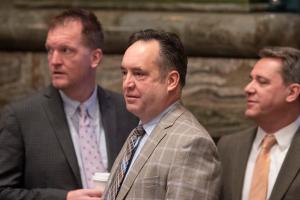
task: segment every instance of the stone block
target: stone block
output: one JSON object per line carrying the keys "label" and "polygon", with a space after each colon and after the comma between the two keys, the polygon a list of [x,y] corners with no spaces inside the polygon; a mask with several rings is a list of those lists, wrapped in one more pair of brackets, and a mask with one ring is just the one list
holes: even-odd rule
{"label": "stone block", "polygon": [[[256,57],[256,52],[261,48],[267,46],[290,46],[300,48],[300,25],[300,15],[291,13],[259,13],[237,12],[231,13],[227,12],[223,13],[209,12],[165,12],[155,11],[151,12],[114,10],[95,10],[96,14],[102,22],[104,27],[106,40],[104,49],[105,53],[114,54],[122,54],[127,44],[128,37],[132,32],[147,28],[162,29],[169,31],[176,32],[181,37],[189,55],[194,56],[231,57],[252,58]],[[47,23],[50,17],[59,12],[59,9],[47,10],[38,10],[26,9],[13,12],[1,12],[0,15],[0,50],[43,51],[47,28]]]}
{"label": "stone block", "polygon": [[9,84],[18,80],[21,79],[20,72],[20,59],[17,57],[13,58],[13,59],[9,56],[4,56],[0,61],[0,86],[2,85]]}
{"label": "stone block", "polygon": [[[251,123],[243,117],[245,105],[243,88],[246,84],[248,80],[248,74],[256,59],[205,58],[201,57],[190,57],[189,62],[186,85],[183,91],[183,102],[197,117],[202,124],[206,127],[214,138],[217,138],[224,134],[227,134],[243,130],[249,127]],[[50,83],[47,66],[47,59],[45,53],[14,53],[0,52],[0,60],[7,60],[5,63],[5,70],[1,71],[1,77],[16,77],[10,81],[0,82],[0,108],[12,101],[19,99],[36,91],[44,87]],[[97,77],[98,83],[104,87],[121,93],[121,86],[122,82],[121,75],[120,66],[122,55],[105,55],[97,71]]]}

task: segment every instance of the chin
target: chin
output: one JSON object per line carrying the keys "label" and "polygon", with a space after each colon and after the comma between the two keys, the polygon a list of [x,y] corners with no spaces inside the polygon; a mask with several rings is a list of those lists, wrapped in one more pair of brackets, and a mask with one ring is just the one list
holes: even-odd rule
{"label": "chin", "polygon": [[57,89],[63,90],[63,89],[67,87],[67,84],[65,82],[59,81],[52,81],[52,85]]}
{"label": "chin", "polygon": [[248,119],[253,119],[257,117],[258,114],[252,111],[251,113],[251,110],[246,110],[245,113],[245,117],[250,118]]}
{"label": "chin", "polygon": [[53,87],[57,89],[62,90],[64,89],[64,87],[58,84],[53,84]]}
{"label": "chin", "polygon": [[138,114],[139,113],[137,108],[133,105],[127,104],[126,107],[128,111],[138,117],[139,117]]}
{"label": "chin", "polygon": [[126,107],[128,111],[134,113],[135,110],[133,105],[130,104],[126,102]]}

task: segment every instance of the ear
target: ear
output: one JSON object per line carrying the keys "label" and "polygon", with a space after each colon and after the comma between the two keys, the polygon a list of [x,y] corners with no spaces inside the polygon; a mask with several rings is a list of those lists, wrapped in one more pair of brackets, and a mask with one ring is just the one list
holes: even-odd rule
{"label": "ear", "polygon": [[292,83],[294,84],[290,84],[288,87],[288,96],[286,97],[286,101],[288,102],[292,102],[296,100],[298,101],[300,93],[300,85],[296,83]]}
{"label": "ear", "polygon": [[175,90],[179,85],[180,76],[178,72],[179,71],[171,70],[173,71],[169,72],[167,79],[168,88],[167,86],[168,93],[169,92]]}
{"label": "ear", "polygon": [[93,50],[91,58],[91,64],[92,68],[96,68],[101,61],[103,56],[103,53],[101,49],[97,48],[98,49]]}

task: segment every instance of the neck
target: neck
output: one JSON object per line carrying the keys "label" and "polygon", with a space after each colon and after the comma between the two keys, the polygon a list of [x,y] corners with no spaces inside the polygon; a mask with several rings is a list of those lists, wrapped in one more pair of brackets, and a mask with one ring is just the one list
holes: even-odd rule
{"label": "neck", "polygon": [[268,133],[274,133],[283,128],[294,122],[299,116],[300,114],[300,109],[299,107],[297,108],[294,107],[293,109],[287,110],[280,115],[268,117],[264,117],[264,119],[260,119],[256,120],[257,124],[265,131]]}
{"label": "neck", "polygon": [[177,101],[181,99],[179,98],[175,98],[177,99],[170,99],[164,103],[164,107],[163,105],[160,110],[158,112],[154,113],[153,113],[150,117],[148,112],[145,116],[146,117],[141,117],[140,119],[143,125],[144,124],[145,124],[149,122],[159,115],[163,112],[170,106]]}
{"label": "neck", "polygon": [[62,89],[62,90],[65,94],[66,95],[70,98],[77,101],[81,102],[81,103],[85,101],[92,95],[95,88],[95,84],[92,85],[78,88],[70,89]]}

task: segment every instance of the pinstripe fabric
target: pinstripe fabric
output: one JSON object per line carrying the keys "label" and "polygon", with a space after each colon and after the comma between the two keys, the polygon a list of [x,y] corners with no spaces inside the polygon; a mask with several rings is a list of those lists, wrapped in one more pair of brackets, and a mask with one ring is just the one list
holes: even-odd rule
{"label": "pinstripe fabric", "polygon": [[[148,138],[139,155],[127,174],[126,178],[122,184],[116,200],[148,200],[174,199],[187,200],[217,200],[219,196],[220,182],[220,174],[221,170],[218,158],[216,147],[205,129],[199,123],[192,114],[179,104],[178,104],[175,109],[164,116]],[[117,167],[116,163],[120,163],[121,157],[125,151],[124,146],[112,169],[111,173],[115,175]],[[111,187],[112,182],[110,179],[108,183],[108,188]]]}
{"label": "pinstripe fabric", "polygon": [[136,143],[140,140],[137,140],[142,137],[145,133],[145,131],[142,126],[143,125],[140,125],[134,129],[129,136],[127,142],[125,143],[126,149],[124,156],[115,173],[113,178],[113,182],[110,189],[107,194],[107,198],[106,196],[105,199],[113,200],[116,199],[117,194],[126,174],[127,170],[129,166],[135,151],[137,147]]}
{"label": "pinstripe fabric", "polygon": [[[63,102],[59,93],[53,86],[50,86],[28,98],[11,104],[5,107],[0,115],[0,199],[11,200],[24,199],[31,200],[36,199],[61,200],[65,200],[68,191],[82,188],[80,171],[76,155],[64,109]],[[101,114],[101,120],[105,133],[108,156],[108,169],[110,172],[113,162],[117,156],[128,135],[133,128],[137,126],[138,120],[126,110],[124,99],[121,95],[105,90],[98,86],[98,97]]]}

